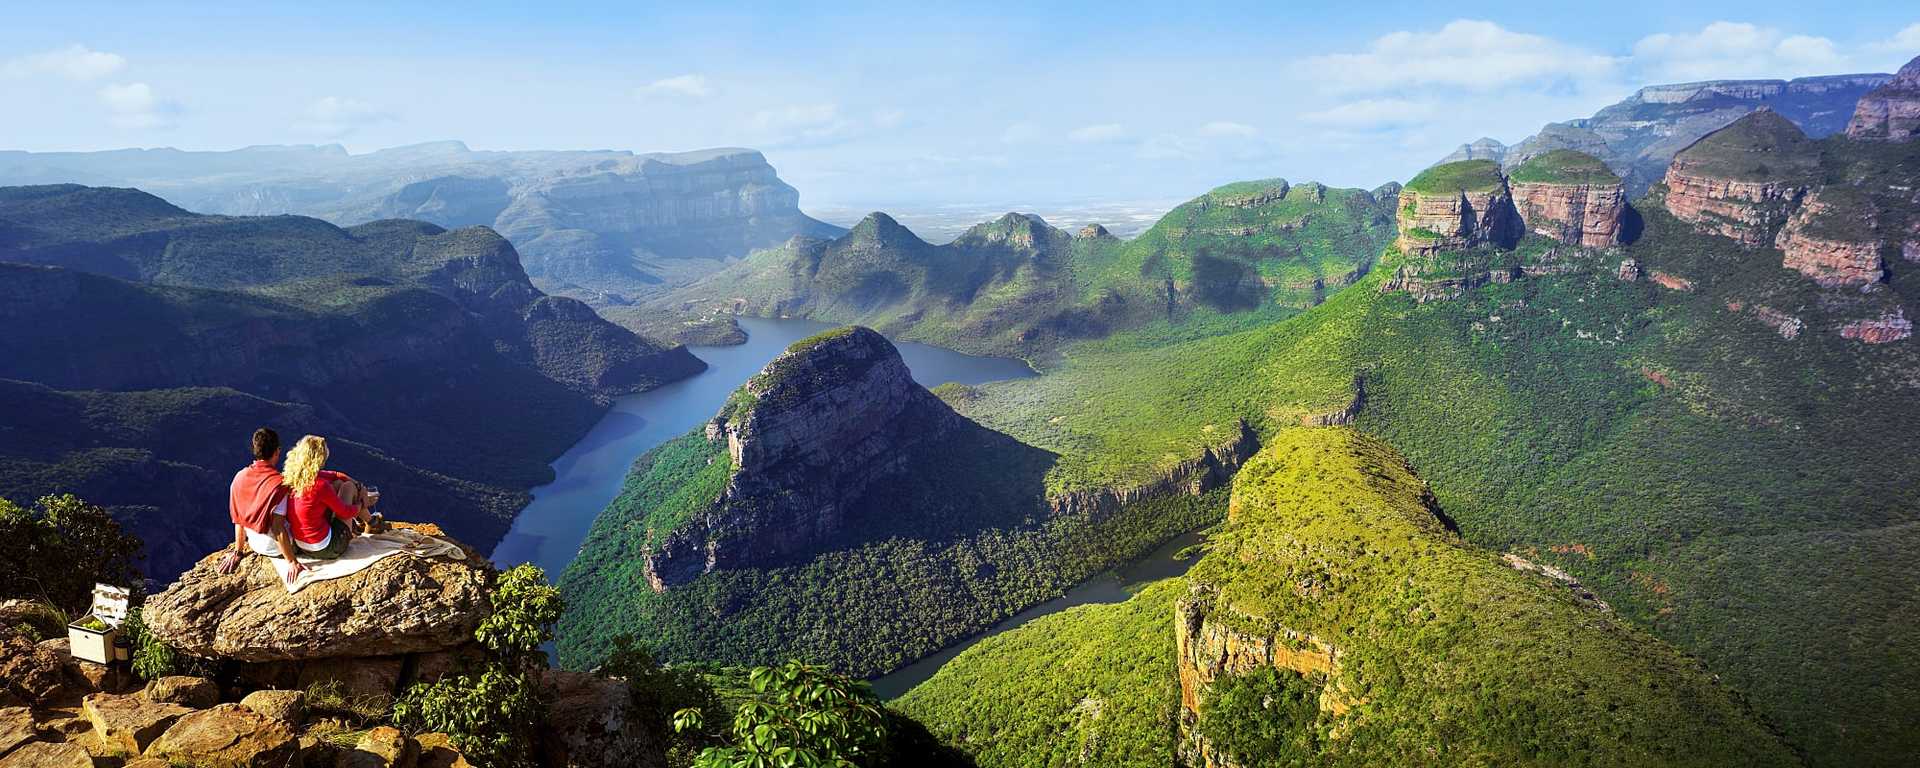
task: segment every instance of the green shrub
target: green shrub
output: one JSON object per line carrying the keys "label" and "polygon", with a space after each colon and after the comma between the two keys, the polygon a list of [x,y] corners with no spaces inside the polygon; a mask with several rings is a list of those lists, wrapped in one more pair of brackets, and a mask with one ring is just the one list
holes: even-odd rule
{"label": "green shrub", "polygon": [[518,768],[534,765],[528,747],[544,719],[544,708],[525,671],[496,662],[488,664],[478,675],[461,675],[413,687],[393,706],[393,720],[417,732],[440,732],[448,734],[468,760],[482,768]]}
{"label": "green shrub", "polygon": [[1208,688],[1202,709],[1198,729],[1216,749],[1244,764],[1285,768],[1302,768],[1314,764],[1319,755],[1314,725],[1318,715],[1319,688],[1298,673],[1265,667],[1248,674],[1223,676]]}
{"label": "green shrub", "polygon": [[[69,612],[77,612],[90,604],[94,583],[130,585],[140,578],[134,565],[143,546],[138,538],[124,532],[106,510],[69,494],[42,496],[30,509],[0,498],[0,596],[32,596]],[[51,569],[48,564],[63,564]]]}
{"label": "green shrub", "polygon": [[667,740],[666,752],[669,766],[691,766],[703,750],[723,744],[724,732],[718,727],[724,706],[714,687],[698,668],[686,665],[668,666],[660,664],[651,650],[631,637],[623,635],[615,639],[606,663],[596,670],[597,675],[624,679],[638,718],[664,729],[678,712],[691,710],[701,713],[700,725],[672,732]]}
{"label": "green shrub", "polygon": [[478,642],[504,661],[517,661],[537,653],[543,644],[553,639],[553,626],[565,609],[558,589],[548,583],[543,571],[530,563],[524,563],[500,573],[489,596],[492,610],[475,631],[475,637]]}
{"label": "green shrub", "polygon": [[[833,674],[821,668],[791,660],[778,667],[757,667],[748,674],[750,693],[736,709],[729,734],[730,745],[706,748],[694,763],[700,768],[756,768],[760,766],[792,766],[796,768],[873,765],[887,740],[887,716],[866,685]],[[681,733],[705,728],[705,716],[700,709],[686,708],[674,714],[674,729]]]}

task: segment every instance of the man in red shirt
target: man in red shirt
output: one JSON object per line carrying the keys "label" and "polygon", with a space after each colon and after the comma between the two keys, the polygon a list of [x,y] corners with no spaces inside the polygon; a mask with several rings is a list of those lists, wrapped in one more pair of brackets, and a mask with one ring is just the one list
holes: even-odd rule
{"label": "man in red shirt", "polygon": [[[230,486],[230,518],[234,525],[234,546],[218,565],[220,573],[232,573],[251,545],[257,550],[270,545],[275,553],[296,551],[287,521],[287,510],[290,497],[280,472],[273,467],[280,459],[280,439],[274,430],[262,427],[253,433],[251,441],[253,463],[236,474]],[[296,578],[305,568],[294,558],[288,558],[287,579]]]}

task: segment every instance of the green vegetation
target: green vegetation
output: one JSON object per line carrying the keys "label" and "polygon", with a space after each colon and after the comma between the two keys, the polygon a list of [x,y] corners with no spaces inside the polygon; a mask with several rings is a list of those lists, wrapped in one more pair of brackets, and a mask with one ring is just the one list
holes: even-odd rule
{"label": "green vegetation", "polygon": [[1505,183],[1498,163],[1491,160],[1468,160],[1438,165],[1425,169],[1406,184],[1404,190],[1420,194],[1450,195],[1460,193],[1481,193],[1499,190]]}
{"label": "green vegetation", "polygon": [[1207,698],[1203,703],[1196,729],[1214,747],[1247,765],[1301,768],[1320,765],[1319,756],[1324,746],[1315,727],[1322,688],[1298,673],[1265,666],[1253,672],[1225,677],[1207,688]]}
{"label": "green vegetation", "polygon": [[1529,183],[1607,185],[1619,184],[1621,180],[1603,161],[1587,153],[1568,149],[1557,149],[1530,158],[1513,169],[1510,175],[1512,181],[1518,183]]}
{"label": "green vegetation", "polygon": [[1124,603],[1080,606],[1039,618],[1016,629],[983,640],[943,666],[933,677],[891,704],[924,725],[942,742],[961,746],[981,768],[1083,764],[1122,768],[1160,768],[1174,764],[1173,736],[1179,699],[1179,686],[1174,667],[1173,602],[1187,591],[1184,579],[1170,579],[1148,585]]}
{"label": "green vegetation", "polygon": [[704,434],[696,431],[669,441],[644,454],[635,464],[620,493],[603,513],[636,520],[647,530],[665,533],[673,530],[715,501],[723,490],[732,471],[731,459],[723,443],[716,444],[707,440]]}
{"label": "green vegetation", "polygon": [[1810,139],[1792,122],[1770,110],[1761,110],[1749,114],[1721,129],[1703,137],[1677,154],[1675,159],[1692,172],[1741,181],[1801,181],[1818,174],[1820,170],[1820,144]]}
{"label": "green vegetation", "polygon": [[91,603],[94,583],[133,586],[139,581],[135,566],[143,546],[139,539],[123,530],[104,508],[85,502],[71,494],[41,496],[31,507],[23,507],[0,497],[0,595],[33,597],[72,615],[83,614]]}
{"label": "green vegetation", "polygon": [[444,732],[470,761],[482,768],[510,768],[533,765],[530,746],[542,726],[546,709],[535,688],[534,676],[546,665],[540,646],[553,638],[553,626],[565,609],[557,589],[547,584],[542,570],[530,564],[521,564],[500,573],[488,596],[492,610],[475,632],[475,638],[492,656],[477,674],[461,674],[414,685],[391,707],[394,722],[417,732]]}
{"label": "green vegetation", "polygon": [[[695,768],[757,768],[761,766],[787,766],[811,768],[870,765],[888,738],[886,716],[864,685],[795,661],[776,667],[757,667],[746,674],[751,693],[736,708],[729,731],[729,745],[706,748],[694,761]],[[674,713],[675,732],[704,729],[704,713],[696,707]]]}

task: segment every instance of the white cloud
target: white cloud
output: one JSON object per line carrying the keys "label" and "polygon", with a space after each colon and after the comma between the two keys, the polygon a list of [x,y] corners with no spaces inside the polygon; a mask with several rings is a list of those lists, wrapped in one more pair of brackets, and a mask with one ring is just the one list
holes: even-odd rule
{"label": "white cloud", "polygon": [[1920,55],[1920,23],[1915,23],[1904,28],[1885,40],[1869,44],[1867,48],[1873,55],[1872,68],[1880,68],[1890,71],[1902,66],[1915,57]]}
{"label": "white cloud", "polygon": [[1786,78],[1822,74],[1836,74],[1848,71],[1851,63],[1830,39],[1804,35],[1787,35],[1779,30],[1741,22],[1716,21],[1693,33],[1660,33],[1644,37],[1633,46],[1634,61],[1649,83],[1734,78]]}
{"label": "white cloud", "polygon": [[1315,83],[1334,91],[1357,92],[1381,91],[1438,86],[1487,91],[1525,83],[1545,83],[1600,79],[1612,76],[1618,63],[1612,58],[1543,36],[1510,31],[1491,21],[1455,20],[1432,32],[1399,31],[1376,38],[1365,52],[1313,56],[1305,60],[1302,69]]}
{"label": "white cloud", "polygon": [[908,122],[908,112],[895,108],[884,108],[865,113],[849,114],[833,103],[817,103],[762,110],[755,113],[748,122],[758,137],[757,144],[773,147],[787,147],[799,145],[819,145],[839,143],[898,128]]}
{"label": "white cloud", "polygon": [[22,77],[50,74],[76,81],[92,81],[117,73],[125,67],[125,59],[116,54],[92,50],[81,45],[75,44],[63,48],[10,59],[0,64],[0,73],[8,77]]}
{"label": "white cloud", "polygon": [[1006,127],[1001,134],[1000,141],[1006,144],[1021,144],[1033,141],[1041,137],[1041,130],[1033,124],[1028,122],[1017,122]]}
{"label": "white cloud", "polygon": [[365,101],[337,96],[327,96],[315,100],[306,109],[296,127],[305,133],[331,139],[343,138],[364,126],[396,119],[393,114]]}
{"label": "white cloud", "polygon": [[1252,125],[1230,121],[1213,121],[1200,126],[1199,135],[1210,137],[1232,137],[1245,138],[1255,136],[1257,131]]}
{"label": "white cloud", "polygon": [[1078,143],[1100,143],[1117,141],[1125,136],[1125,127],[1116,123],[1106,123],[1085,126],[1070,131],[1067,136],[1069,140]]}
{"label": "white cloud", "polygon": [[704,75],[694,74],[685,74],[654,81],[637,89],[636,94],[642,97],[666,95],[695,99],[701,99],[711,95],[713,91],[711,83]]}
{"label": "white cloud", "polygon": [[1307,113],[1301,116],[1302,120],[1315,124],[1345,128],[1376,129],[1410,124],[1424,121],[1432,116],[1434,108],[1431,102],[1386,98],[1382,99],[1365,99],[1344,103],[1325,109]]}
{"label": "white cloud", "polygon": [[140,82],[104,86],[96,93],[112,114],[112,123],[123,128],[147,129],[171,127],[178,108],[174,103],[159,98],[148,84]]}

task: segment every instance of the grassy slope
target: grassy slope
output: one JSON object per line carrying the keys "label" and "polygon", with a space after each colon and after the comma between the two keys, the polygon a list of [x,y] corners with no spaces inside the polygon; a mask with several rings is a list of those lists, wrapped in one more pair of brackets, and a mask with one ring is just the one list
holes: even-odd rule
{"label": "grassy slope", "polygon": [[1450,194],[1462,192],[1483,192],[1498,189],[1503,183],[1499,165],[1491,160],[1468,160],[1433,166],[1422,171],[1405,185],[1406,190],[1421,194]]}
{"label": "grassy slope", "polygon": [[1187,590],[1183,579],[1170,579],[1150,584],[1121,604],[1080,606],[1037,619],[1017,629],[984,640],[943,666],[935,676],[890,705],[925,725],[945,743],[962,745],[981,768],[1025,766],[1096,765],[1112,768],[1161,768],[1173,764],[1173,730],[1180,695],[1174,665],[1173,605]]}
{"label": "grassy slope", "polygon": [[[1577,601],[1558,583],[1510,569],[1487,551],[1464,545],[1443,529],[1422,501],[1423,486],[1388,445],[1347,429],[1303,429],[1282,432],[1235,480],[1233,517],[1189,576],[1154,584],[1123,604],[1073,609],[990,639],[970,649],[895,704],[948,742],[963,745],[983,766],[1166,765],[1171,759],[1178,690],[1173,658],[1174,602],[1195,582],[1219,587],[1218,602],[1263,619],[1244,628],[1257,633],[1275,623],[1328,640],[1340,649],[1342,687],[1365,701],[1342,719],[1324,713],[1310,726],[1313,765],[1462,764],[1515,765],[1790,764],[1791,755],[1694,663],[1636,629]],[[1300,583],[1322,585],[1312,599],[1297,598]],[[1234,734],[1209,733],[1218,744]]]}

